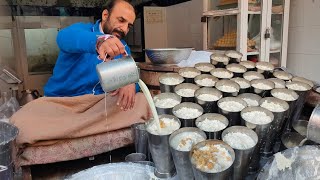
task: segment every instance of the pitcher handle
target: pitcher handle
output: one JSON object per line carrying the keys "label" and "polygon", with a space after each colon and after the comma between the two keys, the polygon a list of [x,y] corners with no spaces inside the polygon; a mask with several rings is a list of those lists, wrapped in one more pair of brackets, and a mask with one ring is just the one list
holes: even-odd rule
{"label": "pitcher handle", "polygon": [[34,94],[38,97],[40,97],[40,94],[38,90],[34,90],[31,92],[36,93]]}
{"label": "pitcher handle", "polygon": [[7,166],[0,165],[0,172],[6,171],[8,168]]}

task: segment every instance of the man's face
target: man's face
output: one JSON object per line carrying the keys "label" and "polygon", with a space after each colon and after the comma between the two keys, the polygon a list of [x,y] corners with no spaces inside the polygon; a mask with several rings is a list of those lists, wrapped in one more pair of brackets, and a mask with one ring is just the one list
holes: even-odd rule
{"label": "man's face", "polygon": [[120,39],[124,38],[127,34],[132,26],[136,16],[134,10],[131,5],[126,2],[121,1],[117,3],[116,3],[111,12],[109,12],[106,10],[103,11],[102,16],[102,28],[105,34],[111,34],[119,38]]}

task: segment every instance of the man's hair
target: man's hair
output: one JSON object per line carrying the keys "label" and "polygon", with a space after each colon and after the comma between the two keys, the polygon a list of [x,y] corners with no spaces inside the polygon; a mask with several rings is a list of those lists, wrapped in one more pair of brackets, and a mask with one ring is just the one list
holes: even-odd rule
{"label": "man's hair", "polygon": [[[110,0],[108,1],[103,5],[101,13],[105,10],[107,10],[109,13],[109,15],[112,11],[115,5],[119,2],[123,1],[128,3],[131,4],[131,0]],[[134,9],[134,8],[132,5],[133,9]]]}

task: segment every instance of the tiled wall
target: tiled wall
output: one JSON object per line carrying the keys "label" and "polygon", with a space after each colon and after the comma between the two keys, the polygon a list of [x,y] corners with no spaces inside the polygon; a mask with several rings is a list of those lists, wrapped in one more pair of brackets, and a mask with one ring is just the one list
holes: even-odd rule
{"label": "tiled wall", "polygon": [[310,79],[320,83],[320,0],[291,0],[290,14],[289,31],[288,51],[287,66],[292,72],[296,74]]}

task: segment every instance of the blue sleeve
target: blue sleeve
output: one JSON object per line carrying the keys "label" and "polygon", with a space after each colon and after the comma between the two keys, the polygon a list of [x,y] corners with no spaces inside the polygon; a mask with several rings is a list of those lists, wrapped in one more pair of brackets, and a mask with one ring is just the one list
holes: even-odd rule
{"label": "blue sleeve", "polygon": [[60,50],[71,53],[96,53],[96,42],[98,35],[101,35],[97,32],[92,32],[92,24],[76,23],[59,31],[58,35],[57,36],[57,43],[60,49]]}

